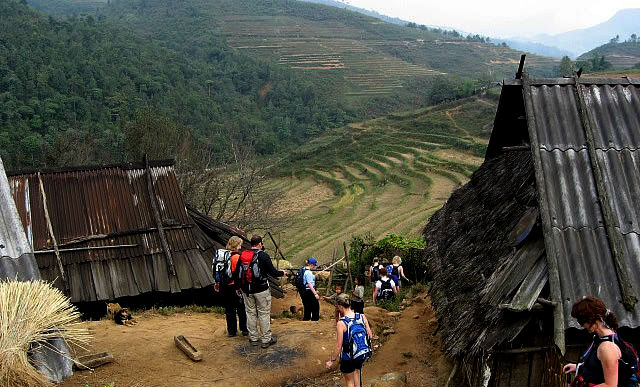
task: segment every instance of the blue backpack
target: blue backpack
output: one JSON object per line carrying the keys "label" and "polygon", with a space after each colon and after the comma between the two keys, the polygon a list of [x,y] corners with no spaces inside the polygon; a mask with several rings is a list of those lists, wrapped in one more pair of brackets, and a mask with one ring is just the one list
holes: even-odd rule
{"label": "blue backpack", "polygon": [[303,265],[298,271],[296,275],[296,287],[299,293],[303,293],[306,289],[306,285],[304,281],[304,275],[306,268],[307,267]]}
{"label": "blue backpack", "polygon": [[367,333],[362,314],[356,313],[354,318],[344,317],[341,320],[345,325],[347,329],[345,333],[341,355],[341,359],[355,361],[364,361],[370,358],[372,354],[370,339]]}

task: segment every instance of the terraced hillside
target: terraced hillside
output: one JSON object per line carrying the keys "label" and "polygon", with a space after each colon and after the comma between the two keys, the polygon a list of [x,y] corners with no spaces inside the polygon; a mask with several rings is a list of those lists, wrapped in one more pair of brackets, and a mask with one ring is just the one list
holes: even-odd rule
{"label": "terraced hillside", "polygon": [[341,249],[343,241],[349,241],[352,235],[371,233],[375,238],[394,232],[416,237],[430,215],[443,205],[453,190],[467,181],[472,173],[482,162],[496,107],[496,95],[487,95],[414,111],[395,114],[331,131],[294,152],[279,164],[277,184],[288,192],[284,205],[293,212],[294,225],[280,236],[282,248],[288,259],[297,264],[312,254],[324,262],[330,261],[334,247]]}

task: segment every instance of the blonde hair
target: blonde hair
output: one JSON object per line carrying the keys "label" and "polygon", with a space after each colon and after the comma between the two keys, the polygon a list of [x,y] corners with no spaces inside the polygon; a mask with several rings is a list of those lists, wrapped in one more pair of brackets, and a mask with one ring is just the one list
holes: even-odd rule
{"label": "blonde hair", "polygon": [[226,246],[227,249],[230,250],[234,251],[239,250],[243,242],[241,238],[237,236],[232,236],[229,240]]}
{"label": "blonde hair", "polygon": [[350,309],[350,299],[349,295],[345,293],[340,293],[336,298],[336,304],[345,307],[349,307]]}
{"label": "blonde hair", "polygon": [[402,260],[400,256],[397,255],[393,257],[392,261],[395,265],[397,263],[398,265],[402,264]]}

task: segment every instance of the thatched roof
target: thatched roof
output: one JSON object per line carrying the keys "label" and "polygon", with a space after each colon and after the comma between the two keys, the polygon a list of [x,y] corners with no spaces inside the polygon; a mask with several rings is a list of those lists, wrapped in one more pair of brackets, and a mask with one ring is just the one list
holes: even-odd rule
{"label": "thatched roof", "polygon": [[510,264],[528,260],[528,266],[534,265],[542,253],[536,237],[530,234],[528,239],[534,239],[533,243],[521,243],[518,248],[514,247],[520,235],[521,218],[530,219],[532,211],[536,212],[535,182],[531,157],[528,153],[510,152],[486,162],[473,174],[469,183],[454,192],[445,206],[433,215],[423,232],[427,243],[426,253],[433,282],[431,293],[432,302],[437,312],[445,350],[449,356],[456,356],[472,349],[487,349],[504,340],[512,338],[527,321],[528,317],[522,319],[497,309],[498,304],[512,302],[511,297],[524,278],[506,284],[498,283],[501,271],[509,270]]}

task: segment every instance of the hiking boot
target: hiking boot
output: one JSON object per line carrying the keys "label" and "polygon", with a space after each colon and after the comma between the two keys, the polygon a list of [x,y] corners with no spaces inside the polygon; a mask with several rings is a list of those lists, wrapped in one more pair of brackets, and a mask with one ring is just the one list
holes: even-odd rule
{"label": "hiking boot", "polygon": [[242,336],[248,336],[249,332],[247,331],[242,331]]}
{"label": "hiking boot", "polygon": [[259,345],[259,341],[255,341],[249,340],[250,345],[253,346],[257,346]]}
{"label": "hiking boot", "polygon": [[276,343],[277,342],[277,338],[276,336],[272,336],[270,341],[266,343],[263,343],[261,344],[261,348],[267,348],[272,345]]}

